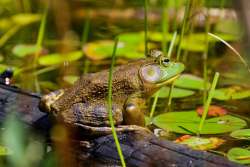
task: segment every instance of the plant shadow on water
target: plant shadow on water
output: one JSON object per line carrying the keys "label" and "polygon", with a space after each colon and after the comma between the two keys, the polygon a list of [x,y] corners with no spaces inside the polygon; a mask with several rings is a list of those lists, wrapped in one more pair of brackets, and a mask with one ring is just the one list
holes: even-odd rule
{"label": "plant shadow on water", "polygon": [[[172,84],[162,87],[159,91],[155,92],[147,103],[149,109],[145,118],[149,128],[153,131],[159,130],[164,133],[156,134],[163,138],[175,140],[182,135],[189,135],[204,138],[211,148],[210,137],[216,137],[225,141],[222,147],[214,151],[228,157],[229,160],[244,164],[250,164],[249,137],[249,118],[248,114],[250,107],[249,67],[243,55],[239,54],[241,47],[240,39],[244,36],[240,22],[235,16],[235,12],[231,1],[189,0],[178,0],[174,1],[162,0],[146,0],[134,1],[114,0],[102,1],[80,0],[73,2],[65,0],[57,1],[42,1],[20,0],[16,3],[11,0],[0,1],[0,73],[9,68],[14,71],[14,76],[11,82],[21,88],[33,92],[44,94],[62,88],[69,87],[83,74],[101,71],[110,67],[114,45],[114,37],[120,36],[117,44],[115,67],[144,57],[153,49],[159,49],[172,60],[183,62],[186,67],[185,72],[178,77]],[[1,157],[0,166],[55,166],[59,164],[57,150],[41,136],[35,134],[17,119],[14,114],[9,114],[2,126],[0,153]],[[220,109],[215,117],[209,113],[212,105],[227,110],[225,116]],[[217,71],[221,75],[217,84],[213,85],[212,78]],[[201,112],[197,113],[198,109],[203,106]],[[198,143],[195,138],[191,143]],[[61,132],[52,131],[57,135]]]}

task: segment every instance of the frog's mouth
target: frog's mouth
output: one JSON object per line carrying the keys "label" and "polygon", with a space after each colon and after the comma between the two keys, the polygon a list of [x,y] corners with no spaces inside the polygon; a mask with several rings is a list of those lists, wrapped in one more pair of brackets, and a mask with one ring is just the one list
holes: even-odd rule
{"label": "frog's mouth", "polygon": [[172,82],[179,77],[180,73],[183,71],[184,71],[185,66],[181,63],[172,63],[168,66],[163,66],[156,64],[148,64],[143,66],[140,70],[140,76],[143,81],[147,83],[153,84],[157,86],[160,86],[165,85]]}

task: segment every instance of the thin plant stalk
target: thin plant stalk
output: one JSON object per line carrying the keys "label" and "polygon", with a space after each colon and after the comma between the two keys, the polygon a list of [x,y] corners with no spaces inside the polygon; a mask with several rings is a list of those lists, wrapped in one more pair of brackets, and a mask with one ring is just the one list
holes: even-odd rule
{"label": "thin plant stalk", "polygon": [[209,35],[225,44],[225,45],[231,49],[239,58],[240,60],[247,69],[250,74],[250,68],[248,64],[236,49],[235,49],[227,42],[218,36],[209,32],[208,35]]}
{"label": "thin plant stalk", "polygon": [[211,88],[209,92],[208,96],[203,112],[201,120],[199,125],[198,132],[198,136],[201,133],[203,126],[205,122],[205,120],[207,116],[208,110],[211,102],[214,95],[214,91],[218,81],[219,77],[219,73],[217,71],[214,76]]}
{"label": "thin plant stalk", "polygon": [[167,14],[168,16],[167,11],[168,13],[167,8],[167,0],[163,0],[162,16],[162,33],[163,37],[162,44],[162,50],[164,55],[166,55],[167,51],[167,41],[168,25],[168,19]]}
{"label": "thin plant stalk", "polygon": [[156,106],[158,99],[159,95],[159,91],[157,91],[155,95],[153,103],[151,109],[150,114],[149,118],[150,116],[150,121],[152,119],[155,111]]}
{"label": "thin plant stalk", "polygon": [[177,34],[176,30],[173,35],[173,37],[170,44],[167,56],[167,58],[169,58],[170,60],[174,46],[176,40]]}
{"label": "thin plant stalk", "polygon": [[144,0],[144,44],[145,46],[144,51],[146,57],[148,53],[148,44],[147,46],[148,40],[148,0]]}
{"label": "thin plant stalk", "polygon": [[[203,90],[204,88],[203,93],[203,106],[205,106],[205,104],[207,96],[207,91],[208,87],[207,82],[208,84],[207,68],[207,63],[208,51],[209,43],[208,38],[208,34],[207,34],[210,30],[210,21],[209,21],[210,19],[209,12],[207,12],[206,24],[205,29],[205,49],[203,53],[203,75],[204,81]],[[209,8],[208,9],[209,11]]]}
{"label": "thin plant stalk", "polygon": [[[167,107],[168,106],[167,108],[169,112],[170,111],[172,100],[172,92],[174,88],[174,81],[171,85],[169,92],[168,99]],[[177,32],[174,32],[173,38],[170,45],[167,57],[170,58],[171,58],[172,51],[174,46],[177,34]]]}
{"label": "thin plant stalk", "polygon": [[17,25],[15,26],[14,26],[9,30],[2,36],[1,35],[0,42],[0,48],[4,46],[3,45],[17,32],[20,28],[20,27],[21,26]]}
{"label": "thin plant stalk", "polygon": [[114,47],[112,55],[112,59],[111,66],[109,71],[108,86],[108,105],[109,119],[112,130],[112,134],[114,138],[116,146],[121,162],[122,166],[125,167],[126,167],[126,164],[124,158],[119,141],[115,129],[113,117],[112,110],[112,85],[113,71],[115,60],[115,56],[117,48],[118,42],[118,38],[116,38],[115,41]]}
{"label": "thin plant stalk", "polygon": [[[81,42],[81,46],[84,47],[85,43],[87,42],[88,38],[90,23],[90,15],[88,10],[88,13],[87,18],[84,24],[84,28],[83,30]],[[88,73],[90,62],[86,57],[85,55],[84,68],[83,72],[84,74]]]}
{"label": "thin plant stalk", "polygon": [[[37,66],[38,57],[41,49],[42,49],[42,43],[44,38],[46,23],[46,21],[48,13],[48,7],[46,7],[43,14],[41,22],[39,29],[38,36],[36,43],[36,46],[37,50],[34,56],[33,63],[34,71],[36,70]],[[35,87],[36,92],[40,92],[40,87],[38,82],[38,78],[37,75],[34,75]]]}
{"label": "thin plant stalk", "polygon": [[187,19],[190,13],[190,1],[192,0],[186,0],[186,4],[184,16],[181,28],[180,38],[179,39],[177,51],[177,56],[176,60],[179,61],[181,51],[181,47],[182,41],[185,31]]}

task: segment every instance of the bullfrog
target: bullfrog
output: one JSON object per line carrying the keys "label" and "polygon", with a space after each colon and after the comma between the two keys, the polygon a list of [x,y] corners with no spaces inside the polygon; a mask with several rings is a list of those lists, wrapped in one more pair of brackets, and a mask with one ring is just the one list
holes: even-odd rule
{"label": "bullfrog", "polygon": [[[112,111],[114,122],[116,126],[116,131],[131,131],[141,129],[145,125],[144,114],[147,109],[145,102],[149,97],[163,86],[175,80],[184,69],[184,65],[181,63],[171,61],[159,51],[152,51],[147,58],[134,61],[124,65],[118,66],[113,70],[112,91]],[[83,128],[93,134],[110,134],[111,131],[108,114],[108,106],[107,102],[108,88],[108,80],[109,70],[104,70],[96,73],[91,73],[81,76],[79,80],[75,82],[73,86],[68,88],[58,90],[43,96],[38,107],[43,111],[48,112],[53,114],[53,116],[67,124]]]}

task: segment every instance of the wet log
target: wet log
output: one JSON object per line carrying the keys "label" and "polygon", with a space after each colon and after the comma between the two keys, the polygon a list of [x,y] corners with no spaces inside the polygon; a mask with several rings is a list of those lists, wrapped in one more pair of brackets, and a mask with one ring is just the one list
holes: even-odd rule
{"label": "wet log", "polygon": [[[209,167],[240,167],[241,165],[229,161],[223,157],[203,151],[196,151],[181,145],[176,144],[170,141],[162,140],[156,137],[151,133],[140,131],[121,133],[118,135],[127,166],[138,166],[148,167],[146,166],[171,167],[195,167],[193,166],[202,167],[200,166]],[[26,92],[14,87],[2,84],[0,84],[0,122],[2,123],[10,112],[16,114],[19,119],[24,122],[27,127],[30,127],[48,136],[51,125],[48,115],[40,111],[37,107],[40,99],[39,95]],[[77,141],[78,144],[74,144],[73,154],[75,154],[79,163],[79,166],[119,166],[120,164],[119,157],[117,153],[115,143],[112,135],[108,135],[89,140],[88,142],[84,141]]]}

